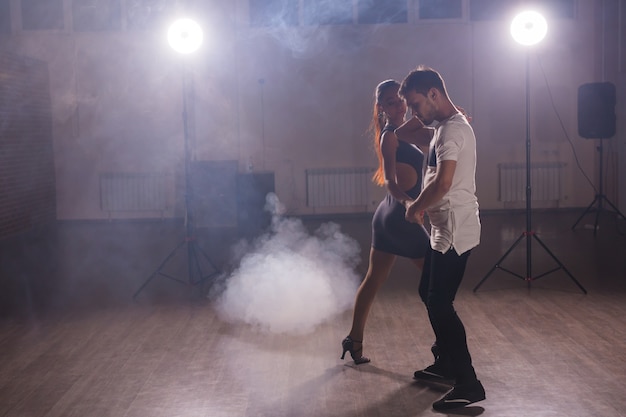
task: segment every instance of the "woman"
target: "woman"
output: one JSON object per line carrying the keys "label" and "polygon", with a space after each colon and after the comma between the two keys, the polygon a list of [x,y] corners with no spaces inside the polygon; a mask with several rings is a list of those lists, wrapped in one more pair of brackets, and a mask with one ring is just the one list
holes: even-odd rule
{"label": "woman", "polygon": [[429,237],[423,227],[405,220],[405,206],[417,197],[421,188],[424,155],[418,147],[405,141],[399,139],[393,131],[403,124],[407,108],[405,103],[398,95],[400,84],[394,80],[387,80],[380,83],[375,90],[375,99],[373,115],[370,130],[372,130],[379,167],[372,178],[378,185],[387,187],[387,196],[380,203],[373,217],[372,224],[372,244],[370,252],[368,271],[357,292],[354,309],[352,327],[349,334],[342,342],[342,360],[348,351],[356,364],[371,362],[369,358],[363,356],[363,335],[366,320],[376,294],[388,277],[397,256],[409,258],[421,272],[423,265],[424,257],[429,246]]}

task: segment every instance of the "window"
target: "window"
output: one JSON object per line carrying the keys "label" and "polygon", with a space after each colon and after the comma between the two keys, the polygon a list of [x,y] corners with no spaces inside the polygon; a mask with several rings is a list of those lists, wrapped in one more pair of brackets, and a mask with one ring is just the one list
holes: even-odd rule
{"label": "window", "polygon": [[408,23],[408,9],[406,0],[358,0],[358,23],[366,24],[389,23]]}
{"label": "window", "polygon": [[62,0],[21,0],[22,24],[23,30],[56,30],[64,28],[64,21]]}
{"label": "window", "polygon": [[462,0],[419,0],[419,19],[461,19],[463,16]]}
{"label": "window", "polygon": [[519,0],[515,1],[487,0],[470,0],[470,20],[474,21],[495,20],[509,18],[514,11],[522,6],[532,7],[543,13],[546,18],[551,18],[555,19],[562,18],[574,19],[575,9],[574,0],[546,0],[524,1]]}
{"label": "window", "polygon": [[519,5],[519,2],[505,2],[501,0],[470,0],[470,21],[482,21],[504,19],[509,17],[511,10]]}
{"label": "window", "polygon": [[75,31],[96,31],[117,30],[121,29],[121,13],[120,0],[73,0],[72,6],[73,22],[73,27]]}
{"label": "window", "polygon": [[575,16],[575,9],[573,0],[544,0],[539,3],[545,11],[546,17],[558,19],[558,18],[573,19]]}
{"label": "window", "polygon": [[298,25],[298,0],[249,0],[250,22],[250,26],[294,26]]}
{"label": "window", "polygon": [[0,34],[11,34],[11,23],[10,4],[10,0],[0,0]]}
{"label": "window", "polygon": [[162,0],[126,0],[127,23],[130,30],[147,30],[156,29],[161,24],[165,24],[165,20],[176,15],[175,10],[175,6],[172,1]]}
{"label": "window", "polygon": [[344,24],[351,24],[353,21],[353,9],[352,0],[304,0],[303,8],[304,22],[308,25],[321,25]]}

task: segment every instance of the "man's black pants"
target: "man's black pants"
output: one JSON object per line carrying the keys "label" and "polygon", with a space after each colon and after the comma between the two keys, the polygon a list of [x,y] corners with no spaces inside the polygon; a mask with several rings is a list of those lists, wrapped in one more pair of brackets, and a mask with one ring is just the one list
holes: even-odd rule
{"label": "man's black pants", "polygon": [[457,384],[471,383],[477,379],[472,363],[470,354],[467,345],[465,327],[454,309],[453,304],[457,291],[462,281],[470,251],[458,255],[455,249],[451,248],[444,254],[432,249],[427,252],[419,288],[419,293],[427,308],[429,317],[436,339],[436,343],[441,353],[441,357],[450,359],[455,375]]}

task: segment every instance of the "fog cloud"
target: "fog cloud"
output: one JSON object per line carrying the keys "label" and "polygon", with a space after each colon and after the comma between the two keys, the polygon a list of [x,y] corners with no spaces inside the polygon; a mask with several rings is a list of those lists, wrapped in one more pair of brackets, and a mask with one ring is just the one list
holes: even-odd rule
{"label": "fog cloud", "polygon": [[300,219],[282,217],[282,207],[274,194],[269,194],[268,207],[273,213],[271,231],[252,242],[241,242],[236,249],[240,253],[238,267],[224,281],[216,303],[218,311],[223,318],[230,321],[243,321],[261,330],[276,333],[305,333],[351,307],[359,281],[355,268],[359,261],[360,248],[355,240],[341,232],[339,225],[332,222],[324,223],[311,235],[307,230]]}

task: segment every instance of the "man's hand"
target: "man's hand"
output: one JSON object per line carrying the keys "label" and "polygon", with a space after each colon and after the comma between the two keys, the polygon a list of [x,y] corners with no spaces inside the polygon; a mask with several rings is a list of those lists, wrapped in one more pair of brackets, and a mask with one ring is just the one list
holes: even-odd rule
{"label": "man's hand", "polygon": [[472,117],[468,115],[464,108],[457,106],[455,106],[459,112],[464,115],[468,122],[471,123],[472,121]]}
{"label": "man's hand", "polygon": [[406,208],[405,219],[410,222],[412,223],[416,223],[420,225],[424,225],[424,211],[417,211],[417,210],[414,204],[410,204],[406,206]]}

